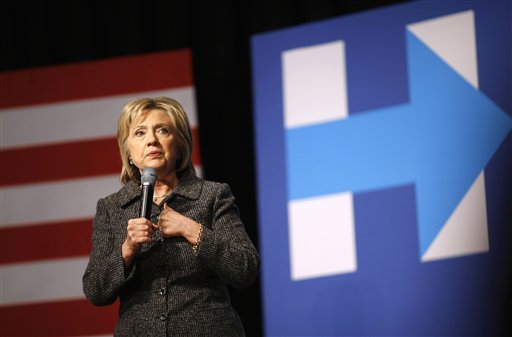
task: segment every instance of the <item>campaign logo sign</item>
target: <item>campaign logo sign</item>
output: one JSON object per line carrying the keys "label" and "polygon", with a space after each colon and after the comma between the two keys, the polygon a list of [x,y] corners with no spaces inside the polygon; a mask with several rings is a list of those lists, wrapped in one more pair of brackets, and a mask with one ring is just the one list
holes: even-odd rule
{"label": "campaign logo sign", "polygon": [[263,294],[265,330],[268,336],[295,335],[360,335],[433,334],[438,335],[491,333],[500,328],[495,321],[503,312],[496,313],[498,298],[505,292],[505,284],[492,288],[503,269],[511,233],[506,224],[512,219],[505,202],[510,197],[511,141],[511,4],[503,2],[427,2],[421,1],[258,35],[252,39],[259,211],[263,275]]}

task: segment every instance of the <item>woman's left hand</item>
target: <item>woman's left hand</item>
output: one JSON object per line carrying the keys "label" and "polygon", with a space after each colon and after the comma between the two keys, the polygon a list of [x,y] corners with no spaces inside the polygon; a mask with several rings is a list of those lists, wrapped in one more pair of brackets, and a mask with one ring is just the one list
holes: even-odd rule
{"label": "woman's left hand", "polygon": [[195,241],[198,235],[200,227],[200,224],[189,218],[179,213],[170,207],[165,203],[164,209],[160,214],[158,224],[160,230],[163,237],[172,237],[181,236],[183,237],[193,244]]}

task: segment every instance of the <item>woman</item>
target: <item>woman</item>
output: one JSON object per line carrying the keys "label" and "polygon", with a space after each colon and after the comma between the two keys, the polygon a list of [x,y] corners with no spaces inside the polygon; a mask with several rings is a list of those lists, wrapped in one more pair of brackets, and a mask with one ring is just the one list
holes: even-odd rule
{"label": "woman", "polygon": [[[118,124],[118,141],[122,162],[121,181],[124,185],[119,191],[99,200],[93,224],[92,247],[89,262],[83,277],[83,289],[86,296],[95,306],[109,305],[120,298],[119,317],[114,336],[207,336],[224,337],[245,335],[241,320],[230,303],[228,285],[238,288],[249,286],[258,275],[260,261],[258,253],[246,232],[238,214],[233,195],[228,185],[204,180],[197,177],[191,161],[192,137],[187,117],[181,105],[175,100],[165,97],[136,99],[127,103],[121,113]],[[155,168],[158,179],[154,187],[151,221],[139,216],[141,205],[141,171],[145,168]]]}

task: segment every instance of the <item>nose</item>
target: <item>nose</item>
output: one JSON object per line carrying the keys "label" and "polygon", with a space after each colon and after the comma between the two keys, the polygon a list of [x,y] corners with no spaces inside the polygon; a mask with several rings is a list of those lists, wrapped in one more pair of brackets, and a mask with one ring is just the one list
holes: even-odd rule
{"label": "nose", "polygon": [[150,146],[158,144],[158,139],[155,132],[148,132],[147,137],[147,145]]}

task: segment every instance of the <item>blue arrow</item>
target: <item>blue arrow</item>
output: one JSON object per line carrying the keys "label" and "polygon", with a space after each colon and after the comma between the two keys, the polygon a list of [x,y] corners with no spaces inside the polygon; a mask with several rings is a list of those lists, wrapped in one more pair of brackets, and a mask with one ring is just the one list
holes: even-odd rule
{"label": "blue arrow", "polygon": [[512,127],[512,119],[499,107],[455,72],[441,59],[411,33],[407,31],[407,42],[410,100],[407,104],[370,111],[339,121],[286,130],[288,193],[289,200],[348,191],[356,193],[412,183],[416,184],[416,194],[421,255],[425,252],[480,172],[487,164]]}

